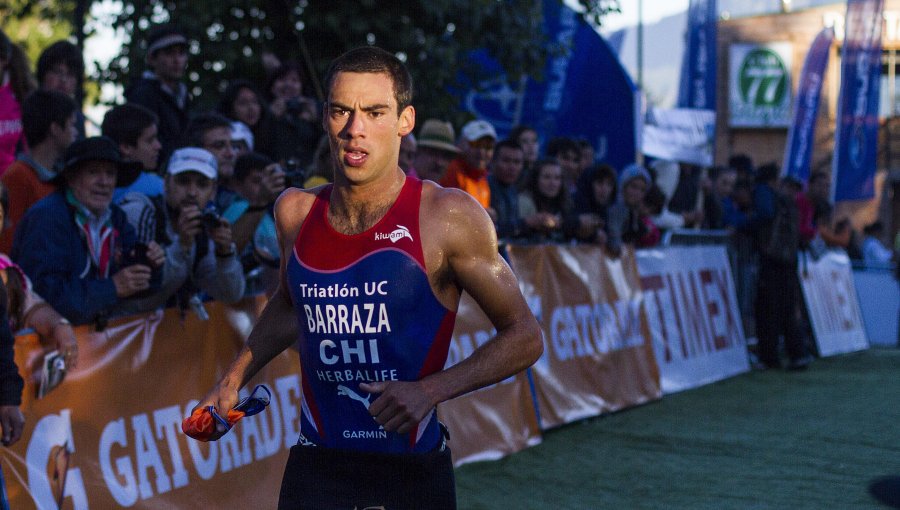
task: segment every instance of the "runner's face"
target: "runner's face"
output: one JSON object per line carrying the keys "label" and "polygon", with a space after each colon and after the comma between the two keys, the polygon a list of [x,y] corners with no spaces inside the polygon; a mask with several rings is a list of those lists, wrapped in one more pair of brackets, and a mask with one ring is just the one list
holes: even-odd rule
{"label": "runner's face", "polygon": [[334,77],[323,117],[323,124],[328,136],[336,167],[335,181],[347,180],[351,183],[362,184],[397,170],[401,138],[413,130],[415,118],[414,109],[409,105],[398,115],[392,80],[387,73],[367,73],[341,72]]}

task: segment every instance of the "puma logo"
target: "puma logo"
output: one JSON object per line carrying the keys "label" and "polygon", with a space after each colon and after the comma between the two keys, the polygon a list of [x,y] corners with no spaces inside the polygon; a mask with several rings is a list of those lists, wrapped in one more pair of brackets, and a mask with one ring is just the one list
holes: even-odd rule
{"label": "puma logo", "polygon": [[[346,396],[353,400],[360,402],[365,408],[368,412],[370,405],[371,394],[364,398],[357,393],[353,390],[343,385],[338,385],[337,388],[339,396]],[[379,425],[379,429],[383,429],[383,426]]]}
{"label": "puma logo", "polygon": [[368,410],[370,405],[370,401],[371,395],[370,395],[365,398],[361,397],[359,394],[343,385],[338,385],[337,387],[339,396],[346,396],[361,403]]}

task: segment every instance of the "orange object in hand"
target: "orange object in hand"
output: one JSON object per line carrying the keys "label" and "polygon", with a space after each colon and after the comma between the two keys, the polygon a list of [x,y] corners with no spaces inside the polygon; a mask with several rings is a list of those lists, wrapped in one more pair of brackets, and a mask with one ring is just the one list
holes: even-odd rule
{"label": "orange object in hand", "polygon": [[251,416],[262,412],[269,403],[272,393],[263,385],[258,385],[250,395],[239,402],[234,408],[229,410],[225,418],[218,414],[214,406],[208,406],[194,410],[191,415],[182,421],[182,431],[187,435],[200,441],[215,441],[225,434],[241,419],[246,416]]}
{"label": "orange object in hand", "polygon": [[182,425],[182,429],[185,434],[193,438],[204,442],[217,440],[230,430],[235,423],[245,416],[244,411],[229,410],[227,416],[224,420],[215,411],[213,405],[206,408],[196,409],[191,415],[183,420]]}

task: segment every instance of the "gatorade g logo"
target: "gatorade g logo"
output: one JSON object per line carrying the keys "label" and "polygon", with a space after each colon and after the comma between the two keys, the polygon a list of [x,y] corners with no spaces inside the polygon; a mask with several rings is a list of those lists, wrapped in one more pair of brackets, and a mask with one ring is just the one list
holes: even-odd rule
{"label": "gatorade g logo", "polygon": [[776,107],[781,105],[787,92],[788,80],[788,71],[780,56],[775,52],[766,48],[756,48],[749,52],[741,62],[738,79],[741,98],[747,104],[757,107]]}

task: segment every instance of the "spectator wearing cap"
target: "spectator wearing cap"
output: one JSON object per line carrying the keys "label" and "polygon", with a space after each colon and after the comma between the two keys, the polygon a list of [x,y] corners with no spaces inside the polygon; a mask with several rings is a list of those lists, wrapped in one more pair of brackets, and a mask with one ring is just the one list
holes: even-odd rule
{"label": "spectator wearing cap", "polygon": [[242,122],[238,121],[231,121],[231,138],[232,148],[235,154],[235,158],[238,158],[243,155],[254,151],[254,135],[248,126]]}
{"label": "spectator wearing cap", "polygon": [[609,217],[607,247],[614,256],[619,254],[623,243],[633,244],[647,235],[647,227],[643,219],[643,210],[645,194],[652,184],[651,176],[645,168],[636,164],[630,164],[623,169],[619,177],[619,192],[616,203],[611,206],[608,213]]}
{"label": "spectator wearing cap", "polygon": [[119,203],[124,195],[130,192],[140,192],[150,197],[163,195],[163,180],[156,172],[158,165],[161,146],[158,136],[158,117],[146,108],[134,103],[126,103],[109,110],[104,117],[101,127],[102,134],[111,138],[117,145],[124,160],[139,163],[142,171],[136,181],[129,186],[117,188],[114,194],[114,203]]}
{"label": "spectator wearing cap", "polygon": [[129,299],[149,289],[153,268],[160,268],[164,261],[164,253],[157,243],[149,244],[138,260],[135,250],[137,238],[123,211],[111,202],[116,183],[125,184],[136,177],[138,172],[134,165],[123,162],[115,143],[107,137],[92,137],[73,143],[66,152],[61,188],[38,202],[26,213],[16,233],[11,256],[31,279],[38,294],[44,297],[53,308],[74,324],[95,323],[101,330],[108,318],[122,313]]}
{"label": "spectator wearing cap", "polygon": [[138,103],[148,109],[158,116],[158,136],[162,146],[162,156],[166,159],[180,142],[189,120],[192,99],[187,86],[183,81],[188,61],[188,39],[182,31],[173,25],[160,25],[151,29],[146,41],[147,47],[145,60],[148,67],[139,79],[125,90],[126,101]]}
{"label": "spectator wearing cap", "polygon": [[459,155],[461,151],[455,144],[455,133],[451,123],[434,119],[429,119],[424,122],[419,132],[415,155],[412,165],[412,170],[421,180],[431,180],[439,183],[444,176],[451,161]]}
{"label": "spectator wearing cap", "polygon": [[487,180],[488,164],[492,159],[497,137],[494,127],[489,123],[483,120],[473,120],[463,126],[459,143],[460,155],[450,163],[446,174],[440,182],[442,186],[462,189],[471,195],[486,209],[494,220],[495,215],[490,206],[490,188]]}
{"label": "spectator wearing cap", "polygon": [[16,160],[0,178],[8,190],[10,197],[7,213],[6,235],[0,238],[0,252],[9,253],[18,223],[31,206],[57,189],[57,172],[54,168],[77,136],[76,123],[76,105],[70,98],[59,92],[39,90],[31,94],[22,105],[22,119],[25,136],[30,148],[30,153],[21,152]]}
{"label": "spectator wearing cap", "polygon": [[165,191],[162,197],[151,198],[139,193],[129,193],[123,199],[121,206],[136,231],[137,238],[144,243],[156,242],[163,248],[166,261],[158,290],[134,304],[130,312],[150,310],[166,306],[176,306],[185,310],[201,292],[217,300],[230,303],[238,300],[244,292],[244,280],[241,266],[233,240],[231,225],[219,215],[213,204],[217,178],[217,160],[209,151],[194,146],[175,150],[168,162],[165,180]]}

